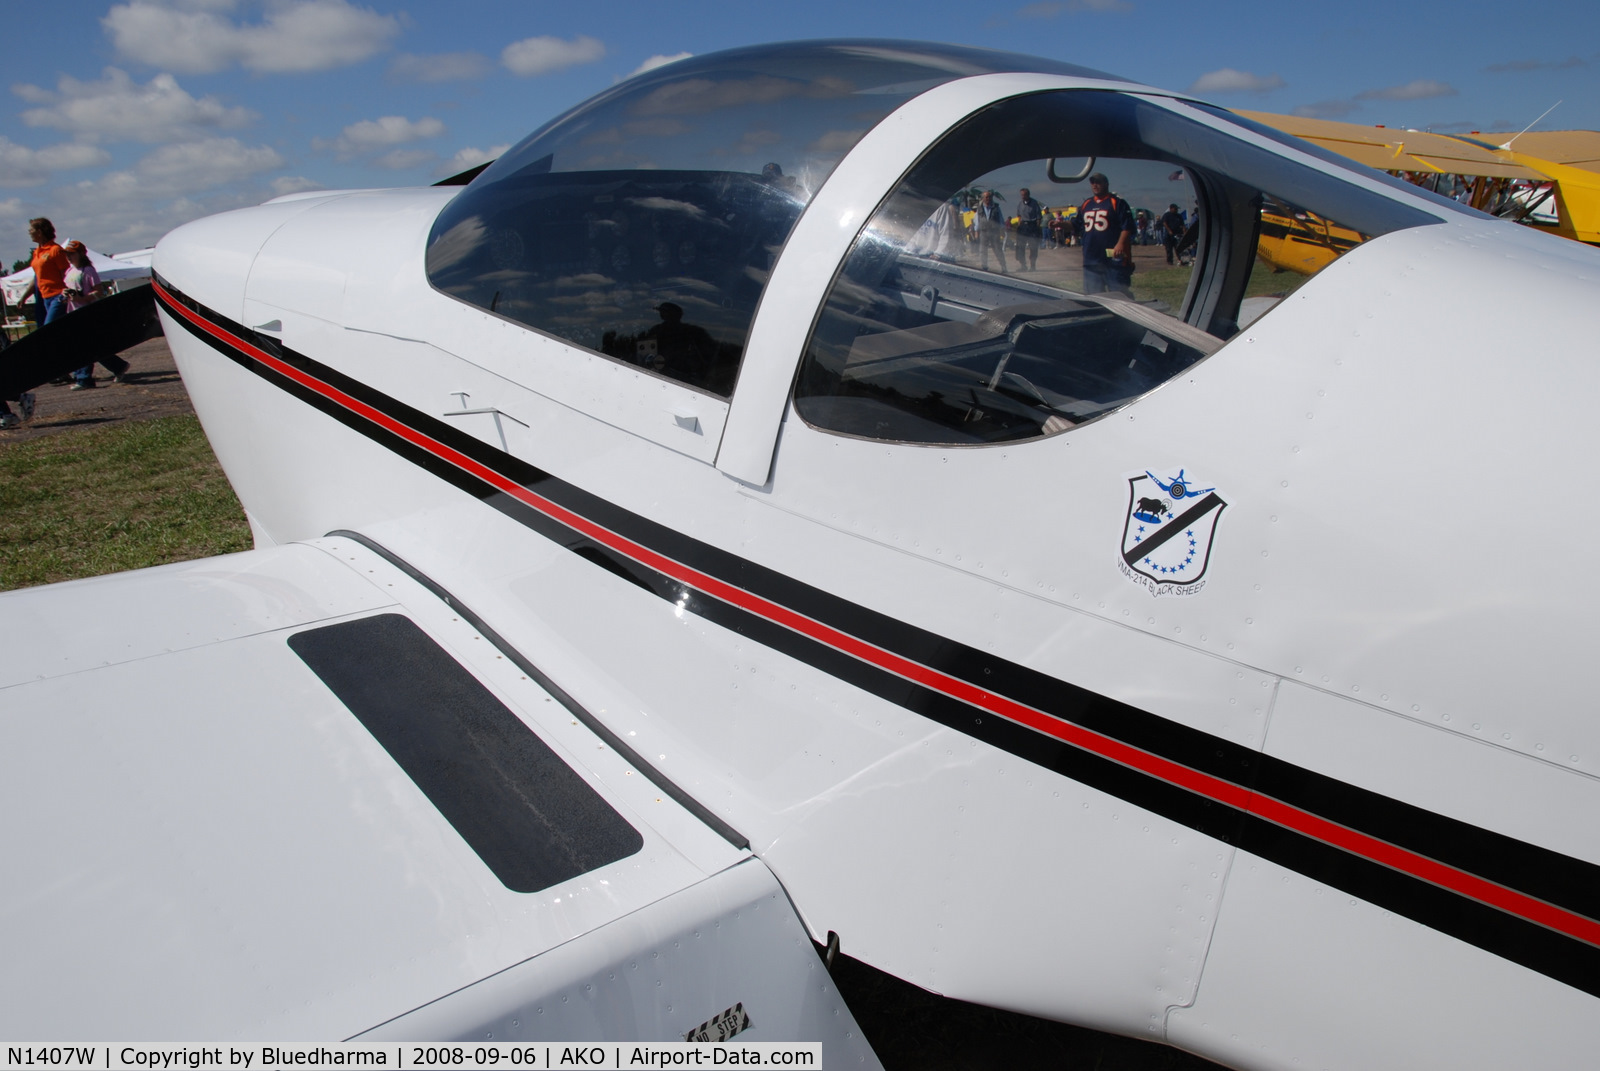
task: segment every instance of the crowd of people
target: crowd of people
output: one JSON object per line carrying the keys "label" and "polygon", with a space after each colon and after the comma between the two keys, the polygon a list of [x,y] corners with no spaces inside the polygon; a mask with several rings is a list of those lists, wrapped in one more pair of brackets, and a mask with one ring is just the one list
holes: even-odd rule
{"label": "crowd of people", "polygon": [[956,193],[927,220],[912,241],[909,251],[948,261],[976,259],[981,270],[989,271],[992,258],[999,273],[1008,274],[1007,251],[1019,272],[1036,272],[1040,248],[1082,247],[1085,292],[1096,293],[1111,290],[1131,292],[1134,245],[1163,245],[1168,265],[1190,265],[1198,235],[1199,209],[1182,210],[1175,202],[1159,217],[1144,209],[1134,210],[1124,199],[1110,192],[1110,179],[1099,171],[1089,177],[1091,195],[1078,206],[1050,208],[1037,201],[1028,187],[1020,187],[1014,211],[1005,211],[998,192],[992,188]]}
{"label": "crowd of people", "polygon": [[[101,280],[83,242],[72,240],[63,245],[57,243],[54,224],[43,217],[30,220],[29,234],[34,246],[29,264],[34,274],[33,282],[21,303],[33,302],[32,317],[38,327],[47,326],[69,313],[80,309],[103,297],[108,288]],[[69,385],[74,392],[96,387],[95,363],[103,364],[115,382],[121,382],[128,369],[127,362],[112,354],[103,354],[55,382]],[[24,391],[11,398],[0,398],[0,429],[13,428],[33,418],[37,401],[34,392]],[[9,337],[0,334],[0,350],[9,346]],[[3,299],[0,299],[0,316],[4,313]]]}

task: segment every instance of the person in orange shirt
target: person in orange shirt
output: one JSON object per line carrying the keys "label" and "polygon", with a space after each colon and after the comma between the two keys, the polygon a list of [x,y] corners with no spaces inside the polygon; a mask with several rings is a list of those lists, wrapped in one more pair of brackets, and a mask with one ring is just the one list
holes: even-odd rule
{"label": "person in orange shirt", "polygon": [[38,295],[40,312],[35,316],[41,325],[49,323],[65,313],[65,275],[70,265],[64,250],[56,241],[55,229],[49,219],[40,217],[30,221],[29,229],[30,237],[36,244],[32,254],[31,265],[35,278],[29,293]]}
{"label": "person in orange shirt", "polygon": [[[36,245],[33,251],[31,263],[35,278],[30,293],[38,296],[34,319],[41,326],[47,325],[68,312],[65,276],[71,265],[65,251],[56,241],[55,229],[49,219],[41,217],[30,220],[29,233]],[[72,372],[74,391],[94,386],[91,366]]]}
{"label": "person in orange shirt", "polygon": [[[35,279],[23,301],[32,295],[38,295],[35,318],[40,325],[54,321],[66,312],[65,275],[70,265],[62,246],[56,244],[53,224],[43,217],[30,220],[29,234],[36,244],[31,261]],[[0,429],[8,429],[32,417],[35,396],[29,391],[14,399],[0,399]],[[17,401],[23,412],[20,417],[10,409],[9,401]]]}

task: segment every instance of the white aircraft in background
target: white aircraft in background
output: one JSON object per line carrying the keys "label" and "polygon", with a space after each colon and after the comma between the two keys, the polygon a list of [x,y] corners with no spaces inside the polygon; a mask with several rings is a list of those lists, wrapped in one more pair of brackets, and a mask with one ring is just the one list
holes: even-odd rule
{"label": "white aircraft in background", "polygon": [[[156,247],[152,293],[190,395],[249,517],[257,549],[239,555],[11,593],[0,599],[1,1036],[34,1039],[681,1038],[690,1033],[823,1041],[827,1067],[876,1065],[810,943],[836,932],[850,955],[939,994],[1168,1043],[1238,1067],[1590,1067],[1600,1013],[1600,738],[1593,653],[1600,570],[1581,556],[1596,528],[1599,252],[1474,213],[1205,104],[1046,60],[907,42],[815,42],[697,56],[625,81],[541,128],[464,186],[302,194],[181,226]],[[1085,206],[1086,245],[1029,252],[1030,238],[929,247],[917,235],[964,190],[1028,186],[1047,206],[1083,204],[1098,171],[1112,200]],[[1119,213],[1154,192],[1201,215],[1193,270],[1118,267]],[[1313,277],[1271,275],[1255,258],[1262,209],[1310,213],[1363,238]]]}

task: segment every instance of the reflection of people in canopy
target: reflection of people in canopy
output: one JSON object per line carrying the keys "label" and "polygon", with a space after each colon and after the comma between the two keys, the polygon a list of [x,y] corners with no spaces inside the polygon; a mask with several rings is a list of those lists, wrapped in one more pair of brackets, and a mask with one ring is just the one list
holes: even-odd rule
{"label": "reflection of people in canopy", "polygon": [[965,227],[959,195],[940,205],[914,235],[907,252],[924,255],[943,261],[955,261],[965,239]]}
{"label": "reflection of people in canopy", "polygon": [[664,302],[654,307],[663,321],[646,330],[641,337],[655,340],[658,366],[663,373],[672,378],[692,385],[701,386],[705,384],[717,347],[711,335],[703,327],[683,322],[684,309],[673,302]]}
{"label": "reflection of people in canopy", "polygon": [[763,168],[761,175],[761,181],[765,184],[784,190],[789,190],[794,188],[796,184],[795,179],[785,175],[780,164],[773,162],[768,162]]}

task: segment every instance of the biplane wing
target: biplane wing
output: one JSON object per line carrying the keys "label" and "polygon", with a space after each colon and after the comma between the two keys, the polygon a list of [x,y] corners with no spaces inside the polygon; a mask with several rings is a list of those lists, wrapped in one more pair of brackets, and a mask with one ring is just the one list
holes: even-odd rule
{"label": "biplane wing", "polygon": [[1475,139],[1546,161],[1592,171],[1600,172],[1600,132],[1584,130],[1555,130],[1551,131],[1528,131],[1520,133],[1485,133],[1473,135]]}
{"label": "biplane wing", "polygon": [[[1496,134],[1453,135],[1249,111],[1239,114],[1364,164],[1403,177],[1417,185],[1441,192],[1440,179],[1462,187],[1461,196],[1477,207],[1574,240],[1600,244],[1600,180],[1593,176],[1600,168],[1600,133],[1584,131]],[[1533,208],[1550,200],[1555,221],[1547,223],[1534,215]]]}

